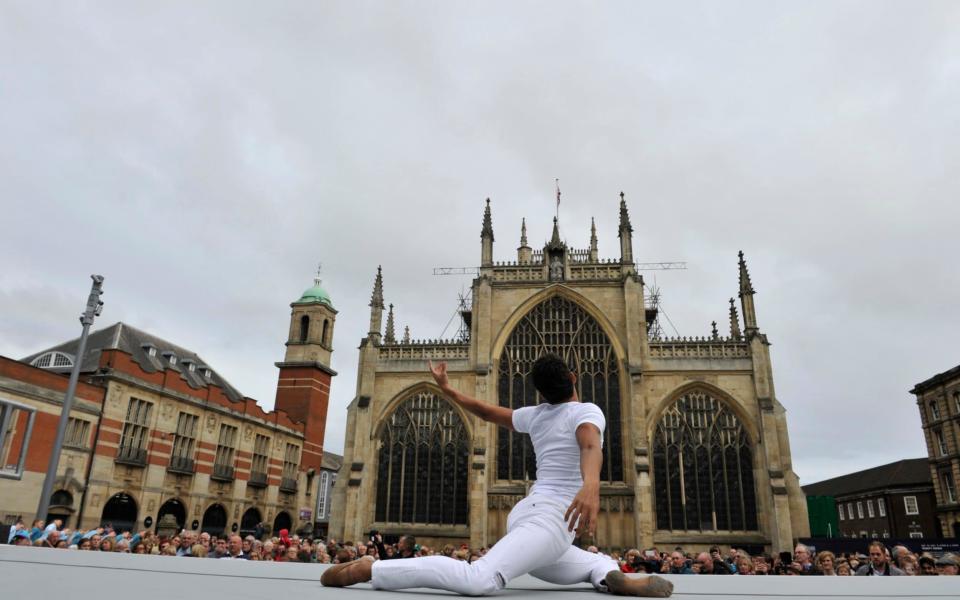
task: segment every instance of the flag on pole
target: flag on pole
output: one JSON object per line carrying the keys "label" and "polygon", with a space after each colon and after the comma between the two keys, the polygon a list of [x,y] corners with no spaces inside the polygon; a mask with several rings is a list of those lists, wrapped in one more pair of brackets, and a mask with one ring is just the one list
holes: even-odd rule
{"label": "flag on pole", "polygon": [[556,183],[556,192],[557,204],[557,208],[559,208],[561,194],[559,186],[559,179],[555,179]]}

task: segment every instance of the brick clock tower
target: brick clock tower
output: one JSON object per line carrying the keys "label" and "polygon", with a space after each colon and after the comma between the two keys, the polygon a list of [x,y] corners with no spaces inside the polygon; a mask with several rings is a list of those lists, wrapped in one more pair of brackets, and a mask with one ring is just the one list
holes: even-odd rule
{"label": "brick clock tower", "polygon": [[284,360],[275,364],[279,370],[275,407],[286,412],[293,420],[305,423],[305,441],[302,453],[301,467],[305,470],[313,469],[316,473],[320,471],[331,380],[337,374],[330,366],[333,332],[337,312],[334,308],[329,295],[321,286],[321,280],[317,276],[314,286],[306,290],[299,299],[291,304],[292,311],[288,338]]}

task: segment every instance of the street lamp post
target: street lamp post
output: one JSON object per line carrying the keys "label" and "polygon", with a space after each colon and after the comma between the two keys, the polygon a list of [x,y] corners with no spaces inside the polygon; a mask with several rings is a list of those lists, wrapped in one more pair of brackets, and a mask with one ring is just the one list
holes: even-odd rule
{"label": "street lamp post", "polygon": [[83,327],[61,412],[56,435],[40,497],[36,518],[46,520],[53,485],[55,480],[67,424],[78,381],[90,327],[93,323],[95,317],[101,314],[103,303],[99,298],[102,293],[102,285],[104,278],[99,275],[90,275],[93,282],[84,313],[80,317],[80,321]]}

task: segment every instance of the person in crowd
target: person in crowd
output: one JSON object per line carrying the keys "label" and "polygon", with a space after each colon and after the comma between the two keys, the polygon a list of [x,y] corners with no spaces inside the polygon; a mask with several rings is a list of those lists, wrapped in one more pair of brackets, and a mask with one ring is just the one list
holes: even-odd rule
{"label": "person in crowd", "polygon": [[954,553],[944,553],[935,563],[938,576],[939,575],[952,576],[957,576],[960,571],[960,562]]}
{"label": "person in crowd", "polygon": [[378,531],[372,531],[371,540],[375,545],[382,560],[405,558],[413,558],[417,551],[417,545],[415,537],[410,535],[401,536],[396,546],[396,551],[391,545],[389,553],[384,547],[382,536]]}
{"label": "person in crowd", "polygon": [[660,572],[667,574],[694,574],[685,556],[679,551],[676,550],[671,553],[669,560],[664,562]]}
{"label": "person in crowd", "polygon": [[709,575],[731,574],[726,565],[722,560],[715,560],[711,554],[706,552],[701,552],[696,557],[690,569],[696,574]]}
{"label": "person in crowd", "polygon": [[[219,558],[223,559],[244,559],[248,558],[243,553],[243,539],[238,535],[231,535],[227,541],[227,550],[226,555]],[[219,541],[218,543],[218,550],[219,548]]]}
{"label": "person in crowd", "polygon": [[401,561],[373,561],[369,556],[356,563],[328,568],[321,578],[322,585],[341,587],[370,580],[376,589],[395,590],[420,587],[447,590],[466,595],[483,595],[502,590],[512,578],[528,573],[549,582],[566,585],[590,581],[595,588],[621,594],[667,597],[672,593],[673,583],[655,576],[627,578],[614,560],[604,555],[590,553],[571,545],[577,534],[594,537],[599,508],[599,476],[603,460],[601,447],[605,418],[596,404],[579,402],[575,388],[576,378],[562,357],[547,353],[536,360],[532,370],[533,384],[545,401],[535,406],[514,409],[494,405],[463,394],[450,385],[446,363],[429,364],[433,379],[445,396],[462,408],[487,421],[511,431],[529,434],[537,461],[537,480],[527,496],[515,505],[508,518],[508,531],[481,560],[471,563],[427,556]]}
{"label": "person in crowd", "polygon": [[815,569],[818,573],[825,576],[833,576],[837,575],[836,568],[836,557],[831,551],[822,551],[817,554],[815,561],[816,565]]}
{"label": "person in crowd", "polygon": [[190,556],[192,547],[194,543],[194,533],[189,531],[185,530],[181,534],[178,548],[177,549],[177,556]]}
{"label": "person in crowd", "polygon": [[226,539],[216,538],[214,547],[214,551],[208,555],[210,558],[214,558],[218,559],[226,557],[229,555],[229,551],[227,547],[227,543]]}
{"label": "person in crowd", "polygon": [[624,559],[621,563],[621,570],[625,573],[635,573],[640,572],[642,568],[640,563],[642,562],[640,550],[632,548],[625,552]]}
{"label": "person in crowd", "polygon": [[904,571],[905,574],[909,576],[915,576],[919,575],[919,567],[916,555],[912,553],[908,553],[899,557],[898,564],[899,568]]}
{"label": "person in crowd", "polygon": [[766,555],[760,555],[753,558],[754,575],[769,575],[771,571],[772,560],[770,556]]}
{"label": "person in crowd", "polygon": [[842,560],[838,562],[836,568],[836,574],[839,576],[852,576],[853,572],[848,561]]}
{"label": "person in crowd", "polygon": [[897,567],[891,564],[888,558],[885,546],[880,542],[875,540],[871,542],[868,548],[869,561],[856,570],[856,575],[861,576],[900,576],[905,575],[903,571]]}
{"label": "person in crowd", "polygon": [[192,546],[190,554],[191,557],[200,558],[205,558],[208,554],[206,548],[198,542]]}
{"label": "person in crowd", "polygon": [[[15,523],[11,527],[8,535],[7,544],[14,544],[14,538],[17,533],[21,531],[26,531],[26,527],[24,521],[21,519],[17,519]],[[28,536],[29,539],[29,533]]]}
{"label": "person in crowd", "polygon": [[933,576],[938,575],[936,568],[936,559],[929,555],[925,554],[918,558],[919,571],[919,575],[924,576]]}
{"label": "person in crowd", "polygon": [[754,575],[753,561],[751,557],[741,554],[737,560],[736,564],[737,568],[737,575]]}
{"label": "person in crowd", "polygon": [[797,544],[794,551],[793,562],[790,566],[797,570],[802,575],[807,575],[812,574],[814,569],[812,553],[806,545],[802,544]]}

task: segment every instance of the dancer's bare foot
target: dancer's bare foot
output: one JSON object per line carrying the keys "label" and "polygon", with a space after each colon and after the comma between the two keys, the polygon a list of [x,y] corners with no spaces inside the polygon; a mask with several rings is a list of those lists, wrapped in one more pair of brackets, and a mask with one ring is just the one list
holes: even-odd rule
{"label": "dancer's bare foot", "polygon": [[613,570],[608,573],[605,578],[606,585],[610,592],[616,595],[623,595],[662,598],[669,597],[672,593],[674,585],[664,578],[653,575],[635,578],[628,577],[619,570]]}
{"label": "dancer's bare foot", "polygon": [[374,561],[373,557],[369,556],[364,556],[357,560],[345,563],[335,565],[325,570],[321,577],[321,585],[329,587],[344,587],[358,583],[370,581],[372,576],[372,565]]}

